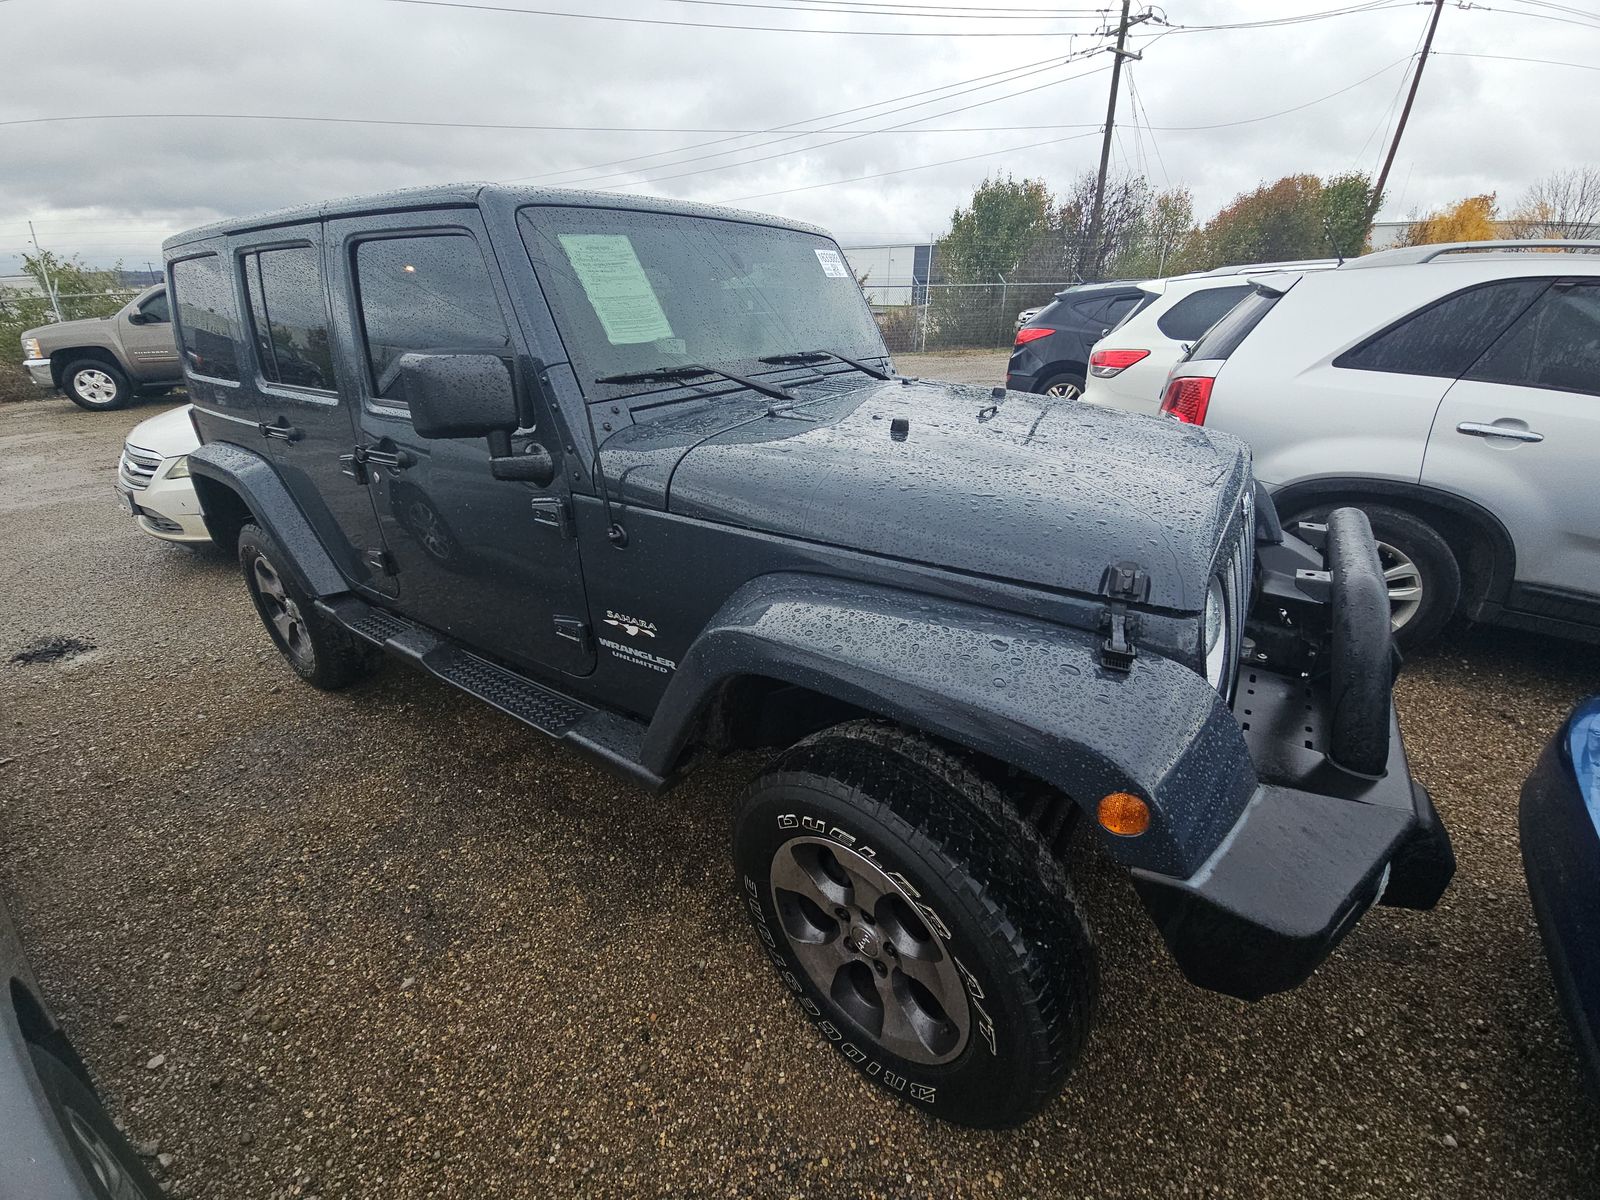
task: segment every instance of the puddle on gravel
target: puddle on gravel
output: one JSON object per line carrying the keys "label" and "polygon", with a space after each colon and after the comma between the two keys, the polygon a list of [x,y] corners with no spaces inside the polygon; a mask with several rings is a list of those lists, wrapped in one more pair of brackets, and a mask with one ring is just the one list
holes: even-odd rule
{"label": "puddle on gravel", "polygon": [[9,661],[26,665],[67,661],[96,648],[92,641],[75,637],[56,635],[37,639],[11,656]]}

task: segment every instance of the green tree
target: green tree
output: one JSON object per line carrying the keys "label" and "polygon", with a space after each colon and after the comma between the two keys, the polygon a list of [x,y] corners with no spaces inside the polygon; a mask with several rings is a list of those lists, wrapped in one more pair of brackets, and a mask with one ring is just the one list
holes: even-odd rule
{"label": "green tree", "polygon": [[1052,198],[1043,180],[1026,179],[1018,181],[1008,175],[1003,178],[985,179],[975,191],[968,207],[958,207],[952,215],[950,232],[937,243],[936,260],[947,282],[962,284],[992,283],[1015,274],[1025,260],[1036,254],[1039,246],[1049,235]]}
{"label": "green tree", "polygon": [[1330,177],[1322,185],[1321,201],[1327,252],[1339,257],[1355,257],[1366,251],[1369,225],[1368,213],[1376,209],[1369,176],[1361,172],[1351,172]]}
{"label": "green tree", "polygon": [[1123,278],[1148,278],[1164,276],[1179,259],[1186,241],[1192,233],[1194,221],[1192,196],[1187,188],[1175,188],[1156,194],[1116,257],[1109,261],[1107,275]]}

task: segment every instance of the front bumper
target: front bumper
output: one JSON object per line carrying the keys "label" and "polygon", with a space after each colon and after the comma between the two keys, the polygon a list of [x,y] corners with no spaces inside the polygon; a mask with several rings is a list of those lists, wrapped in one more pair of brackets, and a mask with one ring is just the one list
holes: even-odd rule
{"label": "front bumper", "polygon": [[1253,657],[1242,665],[1231,705],[1258,783],[1240,815],[1199,869],[1184,880],[1135,869],[1134,884],[1185,976],[1198,985],[1251,1001],[1302,983],[1374,902],[1424,910],[1436,905],[1455,873],[1453,848],[1426,789],[1412,778],[1391,699],[1395,666],[1386,590],[1369,524],[1355,509],[1330,513],[1325,539],[1326,571],[1304,565],[1319,562],[1308,545],[1275,543],[1290,563],[1262,570],[1262,596],[1273,609],[1293,602],[1283,588],[1307,588],[1328,628],[1326,651],[1310,679],[1300,672],[1268,670]]}
{"label": "front bumper", "polygon": [[189,544],[207,543],[211,541],[191,479],[187,477],[169,478],[168,473],[177,459],[164,459],[152,479],[142,488],[131,487],[120,477],[116,489],[129,499],[140,529],[154,537],[173,542]]}
{"label": "front bumper", "polygon": [[52,375],[50,359],[25,359],[23,365],[32,382],[42,390],[53,391],[56,385]]}
{"label": "front bumper", "polygon": [[1543,752],[1523,785],[1519,810],[1519,830],[1525,877],[1559,1001],[1568,1021],[1592,1095],[1600,1101],[1600,834],[1591,820],[1566,749],[1569,727],[1565,723]]}
{"label": "front bumper", "polygon": [[1391,712],[1389,760],[1381,778],[1360,777],[1332,765],[1327,756],[1328,692],[1295,677],[1245,670],[1233,705],[1261,781],[1242,815],[1206,863],[1187,880],[1134,870],[1134,885],[1186,977],[1196,985],[1250,1001],[1300,985],[1311,974],[1374,902],[1426,910],[1438,902],[1454,873],[1454,850],[1426,790],[1412,778],[1398,727]]}

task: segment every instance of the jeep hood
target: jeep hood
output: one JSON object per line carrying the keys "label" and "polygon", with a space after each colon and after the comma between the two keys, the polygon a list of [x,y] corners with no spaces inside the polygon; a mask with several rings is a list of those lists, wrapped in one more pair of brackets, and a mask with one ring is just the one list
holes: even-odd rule
{"label": "jeep hood", "polygon": [[[1130,559],[1149,571],[1152,605],[1192,612],[1201,606],[1212,562],[1249,479],[1248,451],[1239,440],[1191,426],[1077,402],[948,382],[872,382],[769,416],[766,402],[733,401],[629,426],[607,442],[601,456],[607,479],[621,484],[625,499],[682,515],[1051,589],[1095,594],[1107,566]],[[793,384],[803,398],[813,389]]]}

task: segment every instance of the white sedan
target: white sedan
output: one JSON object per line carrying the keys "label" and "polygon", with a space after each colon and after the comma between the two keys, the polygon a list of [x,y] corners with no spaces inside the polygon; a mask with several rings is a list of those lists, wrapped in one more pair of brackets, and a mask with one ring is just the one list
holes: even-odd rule
{"label": "white sedan", "polygon": [[147,534],[172,542],[200,545],[211,543],[188,471],[187,454],[200,445],[190,418],[190,406],[182,405],[140,423],[128,435],[118,467],[116,489],[123,508]]}

